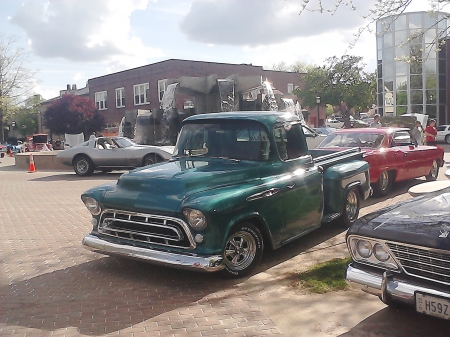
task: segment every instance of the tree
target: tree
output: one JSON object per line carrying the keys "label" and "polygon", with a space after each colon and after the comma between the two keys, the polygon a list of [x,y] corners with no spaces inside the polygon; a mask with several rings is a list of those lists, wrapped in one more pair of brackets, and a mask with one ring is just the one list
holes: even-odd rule
{"label": "tree", "polygon": [[354,108],[362,111],[375,102],[376,92],[376,77],[374,73],[368,73],[364,71],[364,65],[361,57],[345,55],[340,58],[334,57],[326,58],[327,65],[310,69],[302,78],[304,84],[304,88],[295,92],[302,103],[302,105],[312,107],[316,106],[316,96],[320,97],[321,104],[329,104],[339,107],[347,126],[349,126],[350,109]]}
{"label": "tree", "polygon": [[[360,37],[365,31],[372,32],[374,23],[383,18],[392,18],[392,20],[384,20],[380,21],[384,31],[388,31],[391,22],[396,20],[399,16],[404,13],[412,2],[412,0],[378,0],[371,2],[371,6],[363,16],[367,23],[355,32],[355,38],[350,47],[354,46]],[[355,0],[336,0],[333,2],[301,0],[302,4],[300,15],[304,12],[318,12],[325,15],[334,15],[340,8],[345,7],[350,8],[355,12],[358,8]],[[441,21],[445,23],[450,17],[450,15],[437,16],[437,13],[444,7],[450,3],[450,0],[428,0],[430,8],[428,16],[436,18],[436,24],[431,28],[436,28]],[[440,33],[427,47],[431,50],[432,46],[436,47],[436,51],[442,49],[443,45],[446,41],[449,27]],[[428,29],[423,29],[415,31],[414,36],[410,36],[407,40],[412,40],[418,38],[422,38],[426,33]],[[412,61],[409,56],[403,60],[407,62]],[[444,26],[447,27],[446,22]]]}
{"label": "tree", "polygon": [[277,64],[273,64],[271,68],[273,70],[277,71],[294,72],[301,73],[305,73],[309,71],[309,69],[313,68],[315,67],[304,62],[298,61],[292,65],[287,65],[286,62],[282,61]]}
{"label": "tree", "polygon": [[26,66],[28,59],[22,48],[14,48],[14,44],[17,42],[15,38],[11,37],[3,41],[1,34],[0,37],[0,139],[3,140],[5,135],[3,133],[4,129],[3,124],[6,120],[9,111],[14,113],[23,97],[28,96],[35,84],[34,77],[35,72],[34,72],[26,68]]}
{"label": "tree", "polygon": [[70,134],[77,134],[83,132],[86,137],[93,132],[101,130],[105,127],[105,121],[103,116],[101,116],[94,102],[90,98],[70,94],[66,94],[56,101],[48,108],[44,114],[44,118],[46,126],[52,133],[59,134],[69,133]]}

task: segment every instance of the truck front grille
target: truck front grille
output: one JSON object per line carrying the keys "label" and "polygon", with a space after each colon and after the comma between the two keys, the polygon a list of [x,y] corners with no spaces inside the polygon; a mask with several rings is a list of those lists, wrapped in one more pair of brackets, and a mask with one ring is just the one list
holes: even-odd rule
{"label": "truck front grille", "polygon": [[450,253],[446,251],[434,250],[424,247],[414,246],[388,242],[386,244],[399,262],[400,262],[401,266],[406,274],[450,285]]}
{"label": "truck front grille", "polygon": [[98,232],[107,235],[119,238],[122,238],[138,242],[156,244],[166,246],[189,249],[194,249],[196,245],[186,223],[180,219],[171,217],[149,214],[136,213],[117,210],[105,210],[102,214],[98,228]]}

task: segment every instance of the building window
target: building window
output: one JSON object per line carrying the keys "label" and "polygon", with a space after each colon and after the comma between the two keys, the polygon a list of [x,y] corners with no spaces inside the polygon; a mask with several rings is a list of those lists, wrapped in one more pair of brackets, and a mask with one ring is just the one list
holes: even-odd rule
{"label": "building window", "polygon": [[287,86],[287,93],[292,93],[294,88],[294,85],[292,83],[288,83]]}
{"label": "building window", "polygon": [[150,103],[148,98],[149,84],[150,83],[145,83],[143,84],[135,85],[133,86],[134,92],[134,105],[141,105],[145,104]]}
{"label": "building window", "polygon": [[124,88],[117,88],[115,92],[116,92],[116,108],[125,107],[125,101]]}
{"label": "building window", "polygon": [[158,85],[159,101],[161,102],[166,89],[166,85],[167,79],[162,79],[164,80],[158,80]]}
{"label": "building window", "polygon": [[107,108],[107,91],[101,91],[103,92],[99,92],[95,93],[95,103],[99,111],[100,110],[106,110]]}

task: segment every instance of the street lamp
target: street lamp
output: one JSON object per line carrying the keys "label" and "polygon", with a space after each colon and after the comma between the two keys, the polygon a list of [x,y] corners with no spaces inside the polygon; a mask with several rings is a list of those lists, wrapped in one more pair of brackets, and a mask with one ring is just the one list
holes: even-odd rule
{"label": "street lamp", "polygon": [[321,102],[321,98],[320,96],[316,96],[316,100],[317,112],[317,126],[319,126],[320,117],[319,112],[319,107]]}

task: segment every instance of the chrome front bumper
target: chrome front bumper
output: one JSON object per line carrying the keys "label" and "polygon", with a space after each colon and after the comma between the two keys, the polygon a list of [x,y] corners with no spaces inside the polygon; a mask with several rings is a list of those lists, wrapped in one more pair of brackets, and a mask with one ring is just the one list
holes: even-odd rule
{"label": "chrome front bumper", "polygon": [[408,280],[397,279],[389,272],[379,273],[363,270],[350,265],[346,268],[345,277],[349,283],[355,283],[363,286],[362,290],[368,293],[378,296],[384,303],[388,303],[392,301],[405,303],[409,305],[415,305],[415,292],[422,292],[427,294],[445,297],[450,299],[450,293],[440,289],[427,287],[423,285],[416,284]]}
{"label": "chrome front bumper", "polygon": [[108,255],[113,255],[136,259],[148,262],[155,264],[168,266],[176,268],[210,272],[218,271],[224,268],[223,262],[223,257],[218,255],[208,256],[204,257],[179,253],[173,253],[151,249],[113,243],[102,239],[89,233],[83,238],[82,243],[84,247],[92,251]]}

